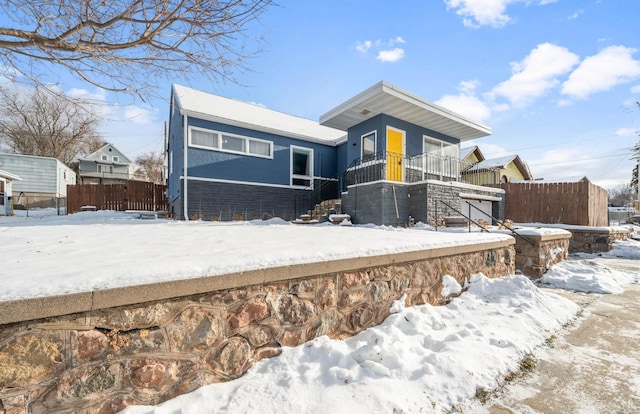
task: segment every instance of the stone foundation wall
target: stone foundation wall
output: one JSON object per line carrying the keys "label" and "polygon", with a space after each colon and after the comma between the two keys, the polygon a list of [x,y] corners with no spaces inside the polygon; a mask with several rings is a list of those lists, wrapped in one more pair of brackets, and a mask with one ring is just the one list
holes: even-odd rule
{"label": "stone foundation wall", "polygon": [[461,193],[467,196],[474,194],[483,197],[496,197],[502,200],[493,202],[492,214],[498,214],[497,218],[503,219],[504,207],[504,192],[499,189],[488,187],[481,187],[463,183],[427,180],[414,183],[402,183],[386,181],[379,181],[349,186],[348,191],[342,193],[342,211],[350,215],[354,224],[374,223],[380,225],[404,226],[410,216],[417,222],[435,225],[437,220],[449,216],[460,216],[458,212],[447,207],[445,203],[457,210],[461,209]]}
{"label": "stone foundation wall", "polygon": [[520,237],[516,237],[516,244],[515,248],[516,252],[516,269],[521,271],[524,275],[534,279],[541,277],[550,267],[559,262],[568,258],[571,233],[563,231],[557,234],[547,235],[537,235],[525,234],[526,240]]}
{"label": "stone foundation wall", "polygon": [[618,240],[627,240],[630,234],[630,230],[622,227],[614,227],[610,228],[579,229],[571,228],[566,229],[571,232],[572,236],[569,249],[570,253],[584,252],[585,253],[592,253],[607,252],[613,247],[613,243]]}
{"label": "stone foundation wall", "polygon": [[[257,275],[263,282],[239,286],[229,278],[229,288],[141,303],[0,325],[0,412],[8,414],[69,413],[114,413],[132,404],[156,404],[208,384],[231,380],[244,374],[255,361],[279,355],[282,346],[295,346],[325,334],[333,338],[346,338],[380,323],[388,316],[391,304],[406,294],[406,305],[432,304],[437,306],[448,302],[441,294],[443,275],[453,275],[460,283],[479,271],[492,278],[513,274],[516,257],[513,242],[509,240],[469,251],[457,247],[440,256],[428,251],[409,261],[407,255],[385,258],[385,265],[372,258],[362,258],[369,265],[332,272],[331,262],[320,264],[326,273],[292,277],[286,274],[273,278]],[[146,298],[154,288],[141,286],[129,291]],[[206,281],[196,284],[201,288]]]}

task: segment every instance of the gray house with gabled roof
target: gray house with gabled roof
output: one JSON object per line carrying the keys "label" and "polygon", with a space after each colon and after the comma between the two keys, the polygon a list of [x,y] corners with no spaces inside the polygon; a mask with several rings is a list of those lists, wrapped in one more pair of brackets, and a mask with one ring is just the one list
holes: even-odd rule
{"label": "gray house with gabled roof", "polygon": [[168,144],[168,200],[171,211],[181,218],[232,220],[274,216],[290,220],[313,208],[314,204],[327,199],[341,199],[343,212],[350,214],[354,223],[403,224],[408,218],[428,222],[436,220],[443,215],[454,215],[470,201],[489,203],[491,212],[499,215],[503,190],[469,185],[461,181],[459,153],[460,142],[489,136],[491,129],[385,82],[380,82],[324,114],[317,122],[177,85],[172,86]]}
{"label": "gray house with gabled roof", "polygon": [[79,184],[108,184],[121,183],[127,180],[133,179],[135,168],[133,162],[114,146],[111,144],[106,144],[98,150],[79,160],[78,170],[79,174]]}

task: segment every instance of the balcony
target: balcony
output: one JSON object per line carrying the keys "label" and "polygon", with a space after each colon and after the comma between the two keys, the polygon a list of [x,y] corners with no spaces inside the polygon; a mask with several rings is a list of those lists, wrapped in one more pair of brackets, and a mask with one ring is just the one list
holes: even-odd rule
{"label": "balcony", "polygon": [[427,180],[452,181],[463,181],[464,172],[473,164],[461,162],[458,158],[449,156],[440,156],[429,153],[424,153],[412,156],[406,156],[396,153],[384,151],[362,158],[355,159],[344,173],[343,181],[344,187],[352,185],[384,180],[411,183]]}

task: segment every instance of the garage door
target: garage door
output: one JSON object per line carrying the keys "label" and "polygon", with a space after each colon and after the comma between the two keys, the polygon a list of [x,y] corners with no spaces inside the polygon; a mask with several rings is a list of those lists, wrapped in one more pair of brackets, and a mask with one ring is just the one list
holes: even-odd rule
{"label": "garage door", "polygon": [[461,210],[465,215],[470,217],[473,220],[482,220],[487,221],[491,223],[492,207],[492,201],[484,200],[461,199]]}

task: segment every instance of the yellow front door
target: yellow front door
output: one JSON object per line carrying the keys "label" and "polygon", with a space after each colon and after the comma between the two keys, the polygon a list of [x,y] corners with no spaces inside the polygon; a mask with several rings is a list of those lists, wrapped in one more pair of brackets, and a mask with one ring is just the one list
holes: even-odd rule
{"label": "yellow front door", "polygon": [[403,181],[403,170],[402,163],[403,165],[404,131],[394,129],[387,127],[386,135],[387,167],[387,180],[394,181]]}

